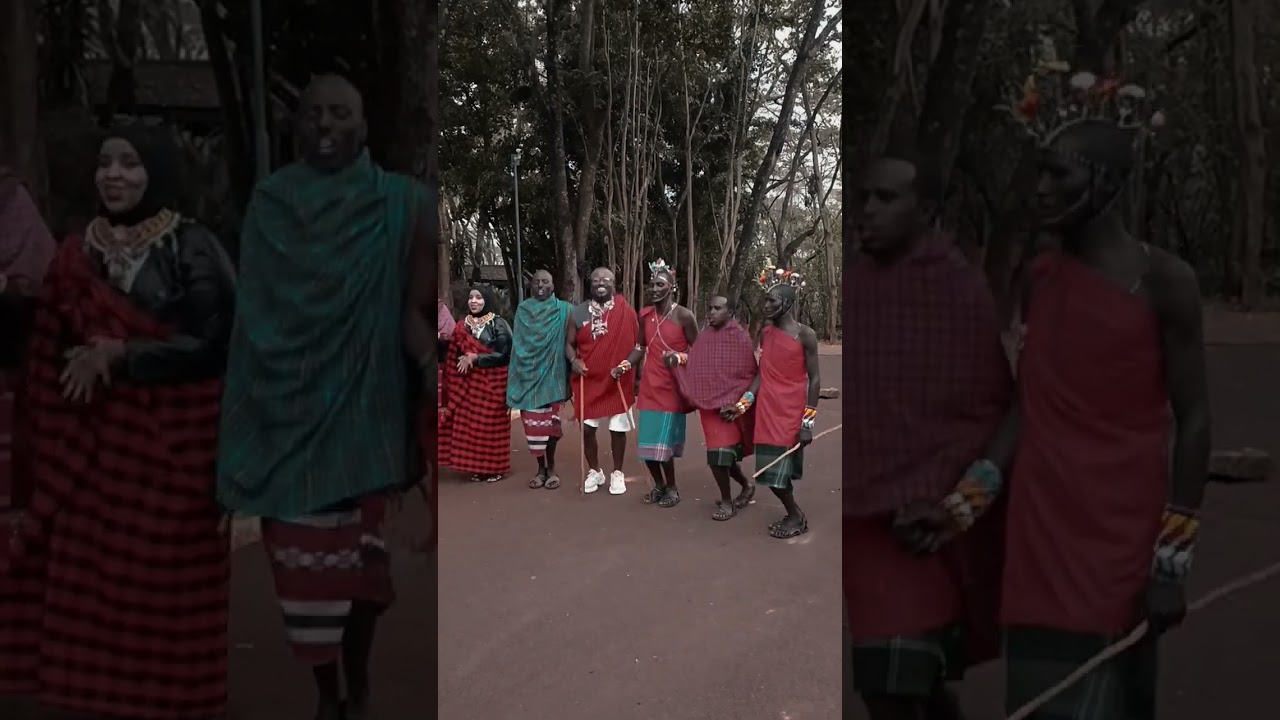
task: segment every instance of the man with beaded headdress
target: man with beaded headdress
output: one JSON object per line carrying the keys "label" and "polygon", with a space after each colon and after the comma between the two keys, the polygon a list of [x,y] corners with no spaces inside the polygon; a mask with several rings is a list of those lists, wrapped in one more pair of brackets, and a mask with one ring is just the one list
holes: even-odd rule
{"label": "man with beaded headdress", "polygon": [[960,680],[969,667],[996,658],[1000,637],[996,621],[1000,575],[1001,513],[993,513],[964,537],[934,553],[916,553],[901,524],[923,508],[930,511],[992,439],[1013,395],[1010,370],[1001,343],[995,304],[980,270],[969,264],[952,236],[932,228],[945,193],[932,163],[917,152],[899,147],[867,163],[854,185],[853,214],[859,252],[851,258],[846,276],[845,380],[854,390],[844,404],[845,420],[853,435],[846,438],[843,477],[843,573],[854,682],[873,720],[960,718],[958,706],[946,683]]}
{"label": "man with beaded headdress", "polygon": [[625,361],[629,366],[638,366],[640,376],[637,402],[639,431],[638,452],[655,483],[642,502],[670,509],[680,502],[675,475],[674,458],[682,456],[685,442],[687,404],[681,395],[672,370],[663,359],[669,353],[687,353],[698,334],[696,319],[691,311],[675,302],[676,289],[674,271],[661,259],[650,263],[649,305],[640,312],[638,341]]}
{"label": "man with beaded headdress", "polygon": [[[1041,137],[1040,179],[1036,190],[1041,228],[1056,236],[1058,246],[1033,259],[1023,302],[1027,336],[1019,360],[1018,397],[986,454],[938,505],[935,519],[918,525],[938,529],[928,541],[934,546],[968,528],[1005,486],[1005,471],[1015,468],[1008,482],[1008,534],[1001,617],[1006,630],[1007,702],[1010,711],[1039,696],[1093,656],[1146,621],[1148,637],[1116,660],[1107,662],[1036,711],[1035,720],[1087,717],[1102,719],[1155,718],[1156,636],[1180,622],[1186,611],[1183,584],[1192,558],[1210,451],[1210,422],[1199,289],[1193,268],[1179,258],[1128,235],[1118,202],[1136,164],[1136,146],[1148,130],[1163,123],[1161,113],[1146,117],[1147,93],[1138,87],[1081,73],[1071,76],[1049,110],[1024,119]],[[1041,82],[1028,82],[1029,94],[1033,111],[1042,110]]]}
{"label": "man with beaded headdress", "polygon": [[779,539],[794,538],[808,531],[807,517],[795,501],[794,483],[802,478],[804,449],[812,440],[812,431],[816,422],[820,385],[816,333],[795,319],[795,305],[805,284],[800,273],[775,267],[769,261],[757,280],[766,292],[765,311],[769,324],[762,329],[759,372],[749,388],[736,403],[722,409],[722,418],[735,421],[755,406],[754,438],[757,470],[756,482],[769,488],[783,505],[787,515],[768,526],[769,535]]}

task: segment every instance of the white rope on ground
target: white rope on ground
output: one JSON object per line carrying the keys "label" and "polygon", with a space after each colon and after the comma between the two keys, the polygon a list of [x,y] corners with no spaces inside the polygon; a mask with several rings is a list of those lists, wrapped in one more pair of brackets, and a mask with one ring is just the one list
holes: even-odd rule
{"label": "white rope on ground", "polygon": [[[1144,621],[1123,639],[1111,645],[1082,665],[1060,682],[1027,703],[1005,719],[1008,720],[1024,720],[1041,707],[1090,673],[1105,662],[1115,657],[1133,646],[1147,634],[1148,624]],[[1188,605],[1188,614],[1198,611],[1226,596],[1247,588],[1280,574],[1280,561],[1217,588]]]}

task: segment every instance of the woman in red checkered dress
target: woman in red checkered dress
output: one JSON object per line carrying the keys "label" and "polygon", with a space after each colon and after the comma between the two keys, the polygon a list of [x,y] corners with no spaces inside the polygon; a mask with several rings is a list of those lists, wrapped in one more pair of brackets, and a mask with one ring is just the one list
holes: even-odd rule
{"label": "woman in red checkered dress", "polygon": [[30,435],[30,449],[19,469],[31,479],[32,495],[24,517],[0,548],[0,696],[25,696],[41,705],[77,715],[134,720],[210,720],[225,717],[227,696],[228,539],[220,530],[220,512],[214,500],[215,456],[223,371],[234,303],[234,273],[215,235],[174,212],[178,153],[169,137],[133,125],[109,133],[100,149],[96,177],[102,208],[83,236],[64,239],[49,272],[28,350],[22,424]]}
{"label": "woman in red checkered dress", "polygon": [[511,420],[506,401],[508,370],[512,345],[511,326],[496,313],[496,302],[489,288],[477,287],[470,291],[468,299],[468,316],[456,326],[443,369],[447,399],[440,418],[438,451],[439,465],[461,473],[469,473],[473,482],[497,482],[510,471]]}

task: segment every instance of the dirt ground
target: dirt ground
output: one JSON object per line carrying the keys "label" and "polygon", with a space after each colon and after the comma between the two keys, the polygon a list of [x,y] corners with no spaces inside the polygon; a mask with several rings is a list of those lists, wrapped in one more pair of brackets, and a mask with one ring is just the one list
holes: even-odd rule
{"label": "dirt ground", "polygon": [[[673,510],[644,506],[639,499],[648,486],[632,446],[625,466],[629,482],[626,495],[581,495],[577,487],[580,443],[576,425],[568,422],[557,465],[565,484],[553,491],[526,488],[535,468],[515,427],[514,474],[498,484],[475,485],[447,476],[441,483],[440,644],[440,717],[452,720],[594,720],[603,716],[616,720],[829,720],[840,716],[839,635],[840,432],[821,438],[808,448],[798,499],[810,517],[811,533],[787,542],[767,537],[764,526],[782,514],[774,498],[762,490],[754,504],[726,523],[711,521],[714,485],[707,470],[698,422],[689,422],[688,450],[677,466],[683,502]],[[839,357],[821,358],[823,386],[840,386]],[[820,405],[819,431],[840,423],[838,402]]]}
{"label": "dirt ground", "polygon": [[[1280,641],[1280,579],[1273,579],[1222,600],[1193,615],[1163,642],[1160,720],[1208,720],[1212,718],[1260,718],[1274,715],[1272,689],[1275,650]],[[1231,333],[1221,332],[1208,353],[1214,420],[1214,446],[1219,448],[1258,447],[1280,457],[1280,385],[1272,380],[1280,366],[1280,345],[1270,344],[1269,335],[1244,336],[1234,327]],[[1280,484],[1211,485],[1207,497],[1202,537],[1188,592],[1192,600],[1234,579],[1280,561]],[[997,662],[976,670],[959,688],[966,708],[976,720],[1002,718],[1002,670]],[[846,720],[866,720],[861,704],[850,698],[845,713]],[[1255,324],[1276,323],[1270,317]]]}

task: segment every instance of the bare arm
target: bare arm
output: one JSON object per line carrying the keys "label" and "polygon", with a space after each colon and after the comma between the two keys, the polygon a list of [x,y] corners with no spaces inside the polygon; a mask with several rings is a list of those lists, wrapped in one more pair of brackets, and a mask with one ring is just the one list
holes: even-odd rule
{"label": "bare arm", "polygon": [[681,308],[680,322],[686,339],[691,348],[696,341],[698,336],[698,328],[696,319],[692,311],[686,308]]}
{"label": "bare arm", "polygon": [[647,345],[645,334],[645,325],[637,319],[637,344],[628,355],[626,358],[627,363],[632,367],[636,367],[644,357],[645,353],[644,349]]}
{"label": "bare arm", "polygon": [[406,352],[424,369],[437,357],[437,338],[426,316],[436,304],[435,281],[435,249],[429,228],[428,209],[424,206],[419,208],[416,214],[409,256],[410,265],[402,312],[402,335]]}
{"label": "bare arm", "polygon": [[1211,420],[1203,333],[1201,297],[1196,277],[1191,267],[1178,258],[1164,256],[1157,264],[1156,271],[1161,281],[1157,306],[1160,312],[1165,371],[1176,428],[1174,440],[1170,505],[1184,511],[1196,512],[1202,504],[1211,451]]}
{"label": "bare arm", "polygon": [[811,408],[816,408],[818,404],[821,383],[820,376],[817,334],[810,328],[802,326],[799,336],[804,353],[808,380],[807,406]]}

